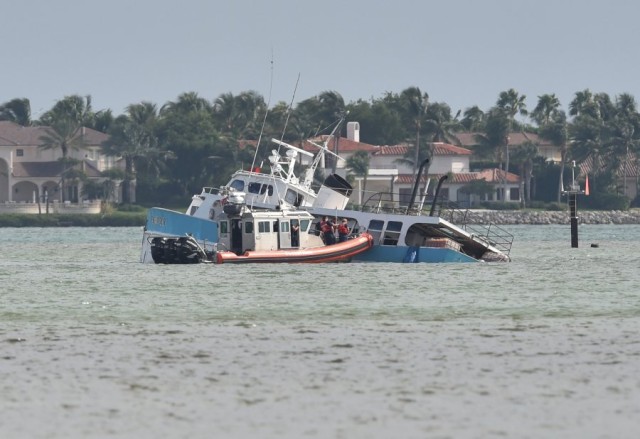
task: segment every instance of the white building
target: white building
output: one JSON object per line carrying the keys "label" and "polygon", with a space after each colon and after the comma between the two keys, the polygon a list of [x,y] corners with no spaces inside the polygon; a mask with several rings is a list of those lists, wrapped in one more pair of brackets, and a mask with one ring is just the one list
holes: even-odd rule
{"label": "white building", "polygon": [[[444,143],[438,142],[432,144],[433,154],[427,176],[423,175],[414,201],[419,203],[428,179],[427,196],[433,196],[439,179],[444,175],[448,176],[442,186],[439,196],[443,199],[471,207],[480,201],[503,201],[502,193],[506,187],[506,201],[519,202],[521,197],[520,188],[520,176],[508,172],[503,180],[503,172],[498,169],[487,169],[471,173],[469,164],[472,153],[470,149]],[[349,173],[346,163],[349,158],[358,151],[366,151],[369,155],[369,171],[366,177],[366,188],[364,176],[354,176],[354,192],[351,197],[351,202],[359,205],[365,203],[368,198],[382,192],[391,195],[387,202],[396,206],[405,206],[409,203],[414,186],[413,165],[403,160],[412,146],[405,144],[386,146],[377,146],[359,142],[359,124],[350,121],[346,128],[348,137],[330,138],[324,135],[312,140],[316,143],[327,142],[328,148],[342,157],[335,165],[337,173],[343,176]],[[482,196],[468,194],[462,188],[477,180],[484,180],[493,186],[493,192]],[[318,148],[305,141],[302,147],[307,151],[316,152]],[[327,165],[327,173],[331,171],[334,164],[329,158]]]}

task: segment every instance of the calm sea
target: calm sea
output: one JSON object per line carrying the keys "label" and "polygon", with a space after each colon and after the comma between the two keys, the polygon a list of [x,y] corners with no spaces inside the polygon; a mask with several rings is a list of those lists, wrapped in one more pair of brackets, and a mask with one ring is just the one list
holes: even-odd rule
{"label": "calm sea", "polygon": [[336,264],[332,265],[180,266],[144,265],[139,263],[140,228],[0,228],[0,438],[47,438],[636,438],[640,425],[640,226],[580,226],[580,248],[571,249],[568,226],[508,226],[516,238],[510,264]]}

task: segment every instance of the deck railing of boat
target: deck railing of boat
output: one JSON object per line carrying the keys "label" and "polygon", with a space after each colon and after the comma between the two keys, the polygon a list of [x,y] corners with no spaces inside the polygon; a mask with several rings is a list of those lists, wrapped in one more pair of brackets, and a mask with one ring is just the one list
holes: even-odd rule
{"label": "deck railing of boat", "polygon": [[440,197],[434,202],[434,197],[426,197],[420,208],[420,203],[415,207],[409,210],[397,202],[399,194],[380,192],[369,197],[359,210],[367,212],[416,215],[437,216],[463,229],[486,242],[508,256],[512,246],[514,236],[503,228],[491,222],[485,222],[483,216],[467,208],[461,207],[456,203]]}

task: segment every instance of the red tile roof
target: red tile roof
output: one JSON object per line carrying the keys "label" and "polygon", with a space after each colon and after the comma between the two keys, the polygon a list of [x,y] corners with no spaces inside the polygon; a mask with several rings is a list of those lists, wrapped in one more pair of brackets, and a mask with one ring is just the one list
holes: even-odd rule
{"label": "red tile roof", "polygon": [[[505,172],[495,168],[493,169],[486,169],[478,172],[462,173],[455,173],[449,174],[449,177],[446,182],[450,184],[466,184],[476,180],[485,180],[489,183],[497,184],[502,182],[501,175]],[[412,174],[399,174],[394,183],[401,184],[413,184],[414,179]],[[506,182],[514,184],[519,183],[520,179],[518,175],[509,172],[506,175]],[[427,176],[433,179],[438,179],[445,174],[431,174]],[[421,182],[426,182],[426,177],[422,175]]]}
{"label": "red tile roof", "polygon": [[[444,156],[453,155],[471,155],[472,151],[466,148],[461,147],[441,142],[433,142],[433,151],[434,155]],[[374,154],[383,156],[390,155],[395,155],[404,156],[409,150],[410,146],[407,144],[399,144],[401,145],[387,146],[380,146]]]}
{"label": "red tile roof", "polygon": [[[636,162],[636,155],[632,152],[628,152],[625,158],[622,159],[619,165],[619,176],[632,177],[640,176],[640,171]],[[598,167],[600,170],[594,169],[594,159],[592,155],[589,155],[582,163],[578,164],[579,172],[580,175],[593,174],[599,174],[604,167],[605,169],[605,157],[599,157],[599,165]]]}
{"label": "red tile roof", "polygon": [[[369,152],[373,152],[378,150],[378,147],[373,145],[361,142],[356,142],[350,139],[343,137],[338,137],[338,147],[339,153],[350,153],[362,150]],[[327,147],[333,152],[335,145],[335,141],[332,136],[327,135],[323,135],[309,140],[317,144],[321,145],[328,140]],[[318,151],[318,147],[305,140],[301,147],[305,150],[314,153]]]}
{"label": "red tile roof", "polygon": [[[42,144],[41,137],[48,134],[48,127],[43,126],[25,127],[10,121],[0,121],[0,145],[11,146],[37,146]],[[98,146],[110,137],[106,134],[89,128],[83,127],[80,135],[84,135],[84,143],[88,146]]]}
{"label": "red tile roof", "polygon": [[[540,145],[551,145],[551,143],[534,133],[516,132],[511,132],[509,135],[509,144],[515,146],[520,145],[528,141],[530,141]],[[463,146],[473,146],[479,144],[475,136],[479,133],[464,132],[456,133],[456,136]]]}

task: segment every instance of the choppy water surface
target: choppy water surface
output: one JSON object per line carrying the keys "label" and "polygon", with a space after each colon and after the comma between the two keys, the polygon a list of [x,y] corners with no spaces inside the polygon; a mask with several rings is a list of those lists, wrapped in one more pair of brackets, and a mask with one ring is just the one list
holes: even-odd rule
{"label": "choppy water surface", "polygon": [[636,438],[640,420],[640,226],[595,226],[580,227],[580,248],[571,250],[568,226],[515,226],[508,229],[516,235],[510,264],[335,264],[331,265],[181,266],[142,265],[137,262],[141,231],[136,228],[0,229],[0,430],[3,438],[167,437],[352,438],[482,438],[491,437]]}

